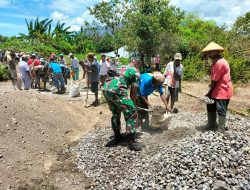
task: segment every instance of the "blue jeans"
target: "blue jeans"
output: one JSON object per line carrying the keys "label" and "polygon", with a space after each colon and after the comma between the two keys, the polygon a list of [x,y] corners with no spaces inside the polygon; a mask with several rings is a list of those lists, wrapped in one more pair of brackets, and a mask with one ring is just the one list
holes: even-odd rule
{"label": "blue jeans", "polygon": [[[54,85],[55,87],[59,88],[59,86],[62,88],[64,88],[65,85],[64,82],[63,74],[61,73],[53,73],[53,77]],[[60,81],[60,86],[59,84]]]}

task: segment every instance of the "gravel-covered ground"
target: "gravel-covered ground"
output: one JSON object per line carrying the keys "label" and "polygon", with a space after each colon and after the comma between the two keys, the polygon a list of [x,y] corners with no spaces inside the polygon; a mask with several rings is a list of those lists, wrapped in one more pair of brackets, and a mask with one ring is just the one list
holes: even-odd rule
{"label": "gravel-covered ground", "polygon": [[117,146],[112,146],[112,132],[109,126],[96,129],[83,138],[77,146],[71,148],[69,151],[78,155],[78,161],[77,165],[80,171],[92,179],[94,183],[88,188],[95,189],[196,189],[250,189],[250,146],[249,142],[250,134],[250,124],[249,119],[238,116],[228,115],[227,126],[231,129],[225,134],[209,131],[204,131],[204,126],[206,119],[206,114],[182,112],[183,113],[174,114],[168,127],[140,131],[138,137],[139,141],[145,145],[141,152],[136,152],[128,150],[125,141]]}

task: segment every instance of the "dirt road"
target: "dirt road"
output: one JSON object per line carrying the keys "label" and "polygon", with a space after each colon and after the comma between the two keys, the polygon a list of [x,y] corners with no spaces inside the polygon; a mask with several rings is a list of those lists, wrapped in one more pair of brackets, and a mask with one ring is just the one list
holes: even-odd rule
{"label": "dirt road", "polygon": [[[84,89],[82,89],[82,96],[78,98],[72,99],[67,95],[55,95],[47,92],[43,93],[33,89],[29,91],[12,90],[10,82],[0,83],[0,127],[0,189],[18,189],[22,190],[35,189],[57,189],[68,190],[85,189],[91,184],[91,180],[87,178],[84,174],[78,172],[74,164],[75,157],[66,151],[68,147],[77,144],[79,139],[93,129],[97,127],[106,127],[110,126],[110,112],[107,105],[103,104],[97,107],[84,108],[85,102]],[[181,95],[178,105],[180,111],[199,112],[205,112],[205,106],[195,99],[185,95]],[[245,110],[249,109],[249,84],[247,88],[243,87],[239,89],[230,106],[240,109]],[[194,83],[185,83],[183,89],[198,95],[205,94],[203,84],[197,87]],[[159,97],[153,95],[149,99],[155,104],[162,104]],[[93,100],[94,96],[90,96],[89,104]],[[185,131],[182,135],[178,133],[178,139],[181,135],[185,136]]]}

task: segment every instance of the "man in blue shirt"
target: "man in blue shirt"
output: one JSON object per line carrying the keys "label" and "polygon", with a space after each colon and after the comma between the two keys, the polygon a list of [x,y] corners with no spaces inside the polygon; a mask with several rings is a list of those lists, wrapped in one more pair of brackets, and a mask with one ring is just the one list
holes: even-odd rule
{"label": "man in blue shirt", "polygon": [[164,75],[163,75],[159,72],[154,72],[153,74],[147,73],[145,73],[141,75],[139,84],[140,96],[143,102],[147,107],[151,107],[151,105],[148,101],[148,99],[147,97],[154,92],[154,90],[158,89],[161,99],[165,105],[166,112],[167,111],[169,111],[167,104],[165,94],[164,96],[162,84],[164,83],[165,79]]}
{"label": "man in blue shirt", "polygon": [[[170,111],[168,108],[165,95],[164,95],[162,86],[165,80],[165,77],[159,72],[154,72],[153,74],[149,73],[147,73],[141,74],[139,84],[139,96],[136,101],[137,106],[139,107],[149,109],[147,108],[152,107],[148,100],[148,96],[154,92],[154,90],[158,89],[161,98],[165,105],[165,107],[166,111]],[[149,117],[148,112],[142,110],[138,110],[139,120],[140,124],[142,127],[142,129],[147,129],[147,128],[149,124]]]}
{"label": "man in blue shirt", "polygon": [[[65,87],[64,80],[62,72],[62,70],[59,63],[56,62],[56,56],[52,56],[54,57],[51,57],[51,61],[49,65],[50,71],[52,71],[53,75],[53,79],[54,85],[58,90],[58,94],[63,93],[64,93],[66,89]],[[59,84],[60,82],[60,86]]]}

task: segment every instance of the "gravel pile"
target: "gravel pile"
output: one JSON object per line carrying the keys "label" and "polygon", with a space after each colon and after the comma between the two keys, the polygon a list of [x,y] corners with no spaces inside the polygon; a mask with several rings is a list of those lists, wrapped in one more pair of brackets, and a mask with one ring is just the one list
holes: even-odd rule
{"label": "gravel pile", "polygon": [[78,155],[78,168],[94,181],[93,185],[89,189],[189,189],[250,189],[250,162],[249,125],[249,120],[238,116],[228,116],[228,125],[231,130],[225,134],[216,133],[211,131],[203,132],[195,129],[202,128],[202,124],[206,119],[206,114],[201,114],[181,113],[173,116],[168,130],[163,130],[159,133],[141,132],[139,141],[147,146],[140,152],[135,152],[128,150],[125,143],[115,147],[104,147],[111,140],[112,132],[109,128],[101,128],[97,129],[84,138],[78,145],[70,150]]}

